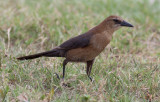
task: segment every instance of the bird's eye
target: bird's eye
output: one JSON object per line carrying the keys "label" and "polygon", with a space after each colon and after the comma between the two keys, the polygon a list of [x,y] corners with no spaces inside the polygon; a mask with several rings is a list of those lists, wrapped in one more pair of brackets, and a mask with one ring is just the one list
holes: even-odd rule
{"label": "bird's eye", "polygon": [[116,24],[120,24],[122,22],[120,20],[114,19],[113,20]]}

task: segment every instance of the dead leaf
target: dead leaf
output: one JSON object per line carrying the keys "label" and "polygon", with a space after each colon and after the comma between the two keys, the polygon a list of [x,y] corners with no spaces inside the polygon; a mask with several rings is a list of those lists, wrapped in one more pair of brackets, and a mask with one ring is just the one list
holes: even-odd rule
{"label": "dead leaf", "polygon": [[148,100],[149,100],[149,102],[153,101],[152,100],[152,95],[148,93],[146,93],[145,99]]}
{"label": "dead leaf", "polygon": [[52,88],[48,95],[48,100],[49,102],[52,98],[54,94],[54,88]]}
{"label": "dead leaf", "polygon": [[0,97],[3,99],[4,98],[4,94],[2,89],[0,89]]}
{"label": "dead leaf", "polygon": [[20,102],[29,102],[28,99],[27,95],[24,93],[20,94],[17,98],[18,98]]}

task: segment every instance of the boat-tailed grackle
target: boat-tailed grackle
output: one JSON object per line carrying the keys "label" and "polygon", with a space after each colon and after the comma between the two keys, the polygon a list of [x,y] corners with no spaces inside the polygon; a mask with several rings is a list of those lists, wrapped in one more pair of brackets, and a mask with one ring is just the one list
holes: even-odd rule
{"label": "boat-tailed grackle", "polygon": [[91,81],[92,81],[92,78],[90,76],[91,70],[95,59],[104,49],[110,42],[112,38],[113,33],[117,30],[122,27],[132,27],[134,26],[125,21],[120,17],[116,16],[110,16],[108,17],[98,25],[91,29],[87,32],[85,33],[72,38],[66,41],[65,42],[49,51],[39,53],[27,56],[16,58],[19,60],[25,60],[34,59],[40,57],[64,57],[65,59],[63,62],[63,79],[65,75],[65,66],[66,66],[68,62],[86,62],[87,65],[86,72]]}

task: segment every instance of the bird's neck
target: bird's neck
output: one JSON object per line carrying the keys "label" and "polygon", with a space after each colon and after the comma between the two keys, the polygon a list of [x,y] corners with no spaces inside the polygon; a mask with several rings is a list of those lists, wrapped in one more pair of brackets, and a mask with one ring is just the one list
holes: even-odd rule
{"label": "bird's neck", "polygon": [[[109,36],[109,35],[112,36],[115,30],[111,28],[103,22],[101,23],[95,27],[90,30],[92,32],[95,34],[106,34]],[[105,32],[106,33],[104,33],[104,32]]]}

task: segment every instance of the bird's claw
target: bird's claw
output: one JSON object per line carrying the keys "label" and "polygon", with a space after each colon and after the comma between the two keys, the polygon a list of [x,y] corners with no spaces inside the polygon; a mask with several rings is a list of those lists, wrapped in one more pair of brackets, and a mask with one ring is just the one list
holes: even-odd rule
{"label": "bird's claw", "polygon": [[88,76],[91,81],[92,83],[93,81],[92,77]]}
{"label": "bird's claw", "polygon": [[54,73],[59,80],[60,80],[60,78],[58,74],[56,73]]}

